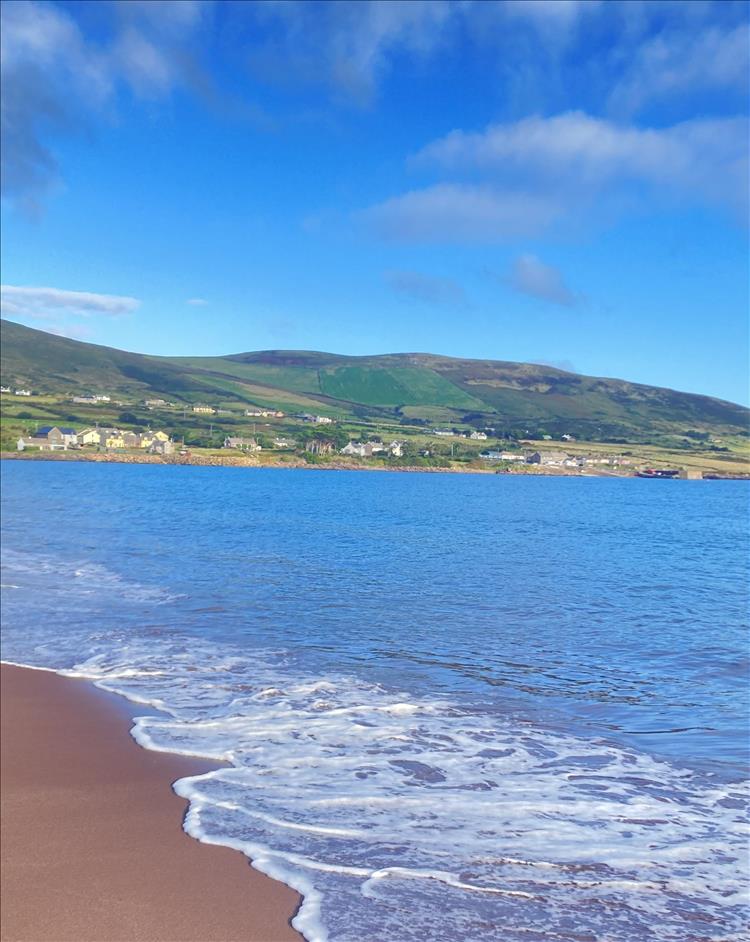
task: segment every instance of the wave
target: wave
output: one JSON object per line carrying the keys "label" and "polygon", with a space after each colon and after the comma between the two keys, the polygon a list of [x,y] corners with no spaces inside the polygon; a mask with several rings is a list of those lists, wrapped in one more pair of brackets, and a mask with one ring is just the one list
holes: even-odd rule
{"label": "wave", "polygon": [[26,552],[3,547],[2,551],[1,564],[4,573],[13,573],[15,578],[21,577],[18,582],[4,584],[3,588],[21,589],[25,587],[21,580],[26,576],[29,584],[35,591],[62,592],[67,598],[107,594],[121,602],[157,604],[167,604],[185,596],[169,592],[163,588],[126,580],[117,573],[103,565],[83,560],[66,560],[57,556]]}
{"label": "wave", "polygon": [[505,942],[606,939],[610,942],[727,942],[741,938],[745,926],[747,829],[750,782],[727,782],[710,773],[687,769],[609,740],[572,735],[510,709],[505,713],[435,695],[387,688],[350,674],[303,672],[285,650],[253,649],[180,629],[179,593],[131,580],[90,561],[3,550],[3,567],[20,590],[8,594],[5,657],[87,680],[161,713],[137,717],[131,735],[145,748],[218,760],[224,767],[176,782],[175,791],[190,801],[184,829],[200,841],[234,847],[250,857],[255,867],[299,890],[304,901],[293,925],[312,942],[352,942],[376,938],[385,942],[495,940],[501,927]]}
{"label": "wave", "polygon": [[579,936],[627,942],[646,937],[665,942],[736,939],[742,931],[746,885],[740,862],[746,845],[748,783],[725,784],[601,739],[584,740],[525,722],[469,710],[446,700],[403,695],[348,676],[314,677],[293,673],[276,653],[219,652],[190,638],[129,650],[127,660],[99,653],[69,672],[93,680],[101,687],[158,707],[168,715],[138,717],[131,733],[146,748],[219,760],[231,765],[177,782],[174,790],[190,802],[184,829],[199,840],[240,849],[261,870],[297,889],[305,899],[293,925],[310,940],[410,939],[495,939],[498,925],[509,942],[537,938],[570,940],[573,926]]}

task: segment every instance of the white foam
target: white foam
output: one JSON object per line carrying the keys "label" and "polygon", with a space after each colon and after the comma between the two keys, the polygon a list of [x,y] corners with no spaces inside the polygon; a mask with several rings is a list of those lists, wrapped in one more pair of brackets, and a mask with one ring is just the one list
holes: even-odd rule
{"label": "white foam", "polygon": [[432,880],[473,893],[486,893],[496,895],[530,899],[534,899],[534,894],[521,891],[508,890],[497,887],[490,887],[473,885],[459,880],[451,873],[443,871],[422,871],[401,867],[388,867],[372,873],[368,880],[363,883],[361,889],[364,896],[372,895],[372,889],[374,882],[392,877],[398,877],[417,880]]}
{"label": "white foam", "polygon": [[575,914],[584,930],[614,942],[631,942],[647,929],[658,942],[691,939],[693,912],[705,914],[717,940],[738,937],[745,880],[737,861],[747,844],[742,813],[719,803],[727,798],[747,800],[747,786],[701,782],[690,771],[602,740],[591,742],[458,709],[448,702],[401,697],[349,677],[308,679],[290,674],[273,659],[231,657],[202,648],[176,664],[174,675],[163,674],[155,665],[169,662],[171,641],[129,650],[127,667],[112,656],[77,666],[78,673],[95,677],[100,686],[167,706],[170,716],[138,718],[132,734],[144,747],[232,762],[231,766],[179,781],[174,789],[191,803],[184,828],[200,840],[236,847],[254,859],[254,865],[303,892],[306,900],[294,923],[309,939],[349,940],[342,914],[367,937],[406,942],[425,933],[425,925],[392,929],[401,909],[431,896],[434,886],[451,899],[442,909],[443,928],[430,925],[431,938],[491,938],[480,925],[508,925],[506,940],[522,939],[541,918],[550,938],[565,938],[564,924]]}
{"label": "white foam", "polygon": [[43,671],[53,673],[61,673],[52,668],[25,663],[21,663],[3,658],[0,659],[0,663],[12,666],[23,668],[27,670]]}
{"label": "white foam", "polygon": [[24,578],[32,577],[35,588],[40,577],[44,579],[47,592],[58,592],[63,597],[91,597],[106,591],[108,596],[117,598],[120,602],[156,605],[167,604],[185,596],[178,593],[172,593],[160,586],[146,585],[128,580],[104,566],[97,563],[76,561],[45,554],[18,550],[2,546],[2,567],[20,578],[18,583],[13,583],[13,588],[23,588]]}
{"label": "white foam", "polygon": [[[54,635],[32,627],[11,652],[23,661],[85,679],[162,713],[137,717],[131,735],[146,748],[226,762],[231,765],[175,783],[175,791],[190,801],[184,829],[200,841],[234,847],[251,857],[255,867],[297,889],[305,899],[293,923],[309,940],[407,942],[430,937],[431,942],[489,942],[502,924],[504,942],[522,942],[542,928],[547,938],[570,942],[572,932],[610,942],[687,942],[697,938],[733,942],[743,937],[745,918],[748,783],[722,783],[602,739],[591,741],[495,715],[465,710],[446,700],[391,690],[344,675],[313,676],[292,670],[278,651],[248,651],[181,633],[176,627],[101,631],[92,619],[68,632],[64,607],[54,609],[63,627]],[[21,586],[24,572],[38,573],[60,594],[81,592],[84,605],[106,586],[108,599],[162,608],[175,596],[158,587],[137,585],[101,568],[27,555],[12,560]]]}

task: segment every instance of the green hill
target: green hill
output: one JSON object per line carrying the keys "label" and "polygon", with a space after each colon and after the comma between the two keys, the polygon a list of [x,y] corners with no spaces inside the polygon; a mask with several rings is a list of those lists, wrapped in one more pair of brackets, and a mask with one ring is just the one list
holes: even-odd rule
{"label": "green hill", "polygon": [[1,381],[7,387],[29,386],[46,395],[67,398],[88,393],[106,393],[137,401],[147,398],[162,398],[187,406],[198,402],[234,406],[273,406],[287,412],[316,411],[353,420],[385,419],[413,425],[458,424],[493,427],[522,434],[572,435],[593,440],[619,439],[637,441],[689,434],[748,435],[749,410],[736,404],[708,397],[613,379],[589,377],[542,365],[486,360],[459,359],[426,354],[399,354],[365,357],[350,357],[310,351],[267,351],[218,357],[159,357],[136,354],[60,337],[2,320]]}

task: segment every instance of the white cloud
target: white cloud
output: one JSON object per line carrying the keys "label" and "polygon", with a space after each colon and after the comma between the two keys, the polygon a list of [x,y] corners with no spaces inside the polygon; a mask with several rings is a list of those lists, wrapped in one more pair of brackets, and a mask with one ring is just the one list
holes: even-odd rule
{"label": "white cloud", "polygon": [[131,297],[73,291],[47,287],[34,287],[3,285],[0,289],[0,306],[4,315],[14,317],[21,317],[38,320],[47,320],[69,315],[86,317],[94,315],[118,316],[133,312],[139,307],[140,301]]}
{"label": "white cloud", "polygon": [[149,98],[157,98],[169,94],[175,87],[186,79],[186,61],[192,38],[198,35],[208,7],[197,0],[125,0],[117,8],[121,25],[115,37],[111,52],[111,63],[113,70],[121,75],[138,95]]}
{"label": "white cloud", "polygon": [[562,221],[578,223],[595,213],[600,220],[615,211],[677,201],[682,205],[720,206],[742,220],[746,219],[748,196],[747,118],[697,119],[662,128],[646,128],[620,124],[577,111],[548,118],[536,116],[509,123],[492,125],[482,132],[454,131],[427,146],[411,161],[415,168],[449,175],[455,179],[391,198],[365,211],[363,218],[383,236],[413,241],[492,241],[537,234]]}
{"label": "white cloud", "polygon": [[481,3],[464,8],[477,43],[495,47],[500,69],[510,81],[510,92],[521,105],[535,100],[534,109],[562,107],[574,96],[588,102],[591,109],[631,115],[655,103],[669,102],[685,109],[687,114],[700,113],[703,103],[696,108],[696,97],[705,92],[724,92],[720,110],[744,109],[747,99],[750,41],[745,0],[590,0],[507,0],[501,4]]}
{"label": "white cloud", "polygon": [[548,43],[560,44],[566,42],[584,15],[597,12],[601,0],[511,0],[507,2],[496,5],[507,19],[524,19],[534,26]]}
{"label": "white cloud", "polygon": [[[379,86],[401,63],[430,60],[439,78],[442,54],[463,55],[486,67],[490,98],[502,97],[509,113],[561,109],[585,99],[590,108],[622,115],[636,113],[653,101],[678,100],[690,110],[700,92],[735,93],[726,109],[746,98],[749,41],[746,15],[741,4],[610,2],[591,0],[406,0],[311,3],[307,0],[215,5],[203,0],[130,0],[99,5],[95,23],[79,13],[86,5],[61,5],[33,0],[14,0],[0,5],[2,20],[2,193],[33,211],[56,184],[55,139],[78,132],[94,120],[112,119],[122,89],[150,100],[167,98],[179,86],[199,88],[207,99],[221,97],[199,65],[201,53],[217,42],[223,63],[231,63],[237,51],[265,79],[323,85],[345,101],[368,104],[376,98]],[[629,128],[573,111],[550,118],[528,118],[513,125],[496,125],[479,134],[457,131],[426,149],[423,158],[447,160],[450,150],[476,150],[477,157],[464,156],[463,173],[470,164],[478,174],[491,161],[491,150],[504,151],[516,174],[523,175],[525,155],[536,165],[559,160],[571,180],[612,179],[615,165],[618,175],[684,191],[692,186],[715,202],[730,203],[746,168],[735,151],[747,128],[738,119],[689,121],[658,129]],[[510,187],[493,180],[488,200],[507,200]],[[223,29],[209,32],[205,26],[216,10]],[[242,102],[245,112],[269,123],[252,102]],[[713,182],[707,168],[717,158]],[[721,150],[728,141],[734,149],[732,155]]]}
{"label": "white cloud", "polygon": [[110,93],[110,82],[105,65],[96,49],[87,47],[82,35],[72,18],[56,7],[30,2],[0,3],[0,33],[2,48],[0,71],[0,92],[2,119],[2,193],[16,199],[29,211],[37,210],[41,196],[55,184],[56,162],[46,141],[49,137],[77,130],[81,123],[79,108],[96,108]]}
{"label": "white cloud", "polygon": [[515,290],[533,297],[559,305],[569,307],[573,306],[577,301],[576,296],[567,285],[561,272],[556,268],[543,262],[533,254],[524,254],[519,256],[513,261],[508,281]]}
{"label": "white cloud", "polygon": [[452,279],[434,276],[414,271],[402,270],[385,272],[384,278],[387,284],[398,293],[424,303],[457,307],[467,306],[467,300],[463,287]]}
{"label": "white cloud", "polygon": [[743,19],[741,4],[644,0],[390,0],[267,0],[231,6],[238,18],[237,35],[246,34],[248,58],[259,77],[287,85],[290,81],[326,85],[350,100],[369,103],[399,56],[437,59],[444,52],[465,44],[472,57],[490,51],[498,68],[488,74],[489,83],[498,76],[518,77],[518,87],[504,88],[504,93],[528,102],[529,86],[539,91],[544,102],[560,101],[561,85],[582,88],[605,103],[615,81],[638,85],[638,93],[650,98],[648,81],[654,78],[653,93],[661,96],[665,84],[689,94],[696,88],[723,86],[722,72],[731,72],[735,83],[741,63],[740,37],[730,37],[738,20]]}
{"label": "white cloud", "polygon": [[250,62],[259,76],[284,84],[292,80],[327,85],[348,99],[365,105],[371,101],[399,55],[415,59],[438,58],[443,51],[467,41],[474,46],[493,46],[498,59],[512,58],[525,43],[518,43],[516,32],[528,33],[536,40],[535,53],[544,46],[557,51],[573,40],[580,22],[600,8],[600,0],[347,0],[281,0],[276,2],[238,4],[236,8],[245,16],[255,17],[260,26],[248,44]]}
{"label": "white cloud", "polygon": [[729,27],[702,25],[703,28],[663,31],[646,40],[634,51],[632,63],[610,94],[610,104],[616,111],[629,113],[638,111],[649,102],[703,90],[716,90],[735,89],[746,97],[750,62],[750,27],[746,22]]}
{"label": "white cloud", "polygon": [[279,3],[269,2],[241,5],[239,10],[259,18],[264,28],[271,30],[272,36],[250,48],[251,63],[263,77],[288,82],[290,78],[332,86],[350,99],[365,104],[374,97],[378,83],[389,69],[393,55],[404,51],[416,56],[428,55],[441,45],[448,25],[461,10],[461,5],[442,0],[359,0],[355,2],[320,2],[312,4],[305,0],[285,0]]}
{"label": "white cloud", "polygon": [[205,16],[207,3],[203,0],[120,0],[117,6],[117,13],[121,18],[149,23],[161,33],[180,36],[200,25]]}
{"label": "white cloud", "polygon": [[2,31],[0,35],[3,72],[11,78],[20,70],[32,65],[40,67],[58,66],[78,83],[78,92],[100,97],[110,91],[105,65],[92,47],[88,47],[82,34],[75,22],[68,14],[53,5],[40,3],[33,0],[19,0],[2,6]]}
{"label": "white cloud", "polygon": [[196,36],[205,5],[196,2],[142,3],[132,0],[105,8],[115,13],[113,29],[95,41],[85,36],[69,12],[57,6],[32,0],[18,0],[0,4],[0,34],[2,41],[0,95],[2,102],[2,193],[29,211],[37,212],[43,198],[57,183],[57,169],[52,142],[59,136],[79,133],[94,117],[100,118],[114,107],[118,87],[127,87],[139,96],[153,98],[166,95],[190,74],[189,46],[192,37]]}
{"label": "white cloud", "polygon": [[488,186],[444,183],[398,196],[370,208],[360,214],[364,222],[384,237],[402,241],[435,242],[493,242],[534,234],[550,225],[559,214],[559,207],[555,201],[538,193],[504,191]]}
{"label": "white cloud", "polygon": [[154,42],[137,29],[127,27],[119,37],[114,51],[123,73],[132,86],[140,95],[157,97],[170,92],[176,81],[176,77],[171,63],[161,52]]}
{"label": "white cloud", "polygon": [[681,187],[706,184],[717,175],[730,174],[729,185],[739,190],[746,161],[748,121],[744,118],[697,119],[658,129],[619,124],[575,111],[548,118],[534,116],[512,123],[491,125],[485,131],[473,133],[457,130],[427,146],[416,158],[417,162],[436,164],[443,168],[460,172],[474,170],[497,177],[521,173],[542,174],[552,181],[564,176],[566,185],[571,181],[586,185],[603,183],[614,178],[625,178]]}
{"label": "white cloud", "polygon": [[200,298],[189,298],[186,303],[192,306],[205,306],[209,303],[206,299]]}

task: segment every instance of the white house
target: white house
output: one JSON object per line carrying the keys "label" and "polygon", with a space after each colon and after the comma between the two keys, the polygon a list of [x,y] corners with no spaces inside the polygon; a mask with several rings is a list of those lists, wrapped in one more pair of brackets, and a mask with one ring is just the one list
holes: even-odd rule
{"label": "white house", "polygon": [[538,464],[542,466],[563,466],[568,458],[567,454],[563,452],[536,452],[528,456],[526,462],[530,464]]}
{"label": "white house", "polygon": [[164,440],[154,438],[148,447],[149,453],[166,455],[172,453],[174,449],[174,446],[172,441],[168,439]]}
{"label": "white house", "polygon": [[469,438],[473,440],[487,440],[487,435],[485,432],[477,431],[476,430],[470,433]]}
{"label": "white house", "polygon": [[32,395],[32,391],[27,389],[24,388],[20,389],[15,389],[15,396],[21,396],[28,397]]}
{"label": "white house", "polygon": [[78,444],[76,430],[68,427],[45,426],[40,428],[30,437],[19,439],[17,446],[19,450],[29,446],[37,447],[41,450],[66,450],[70,447]]}
{"label": "white house", "polygon": [[235,449],[250,452],[257,452],[262,450],[261,446],[256,441],[254,438],[248,438],[231,436],[224,439],[224,448]]}
{"label": "white house", "polygon": [[357,442],[350,442],[341,449],[341,454],[352,456],[365,457],[365,443]]}
{"label": "white house", "polygon": [[349,442],[341,451],[342,454],[361,457],[370,457],[377,453],[385,451],[385,447],[382,442]]}

